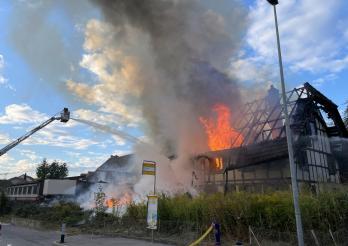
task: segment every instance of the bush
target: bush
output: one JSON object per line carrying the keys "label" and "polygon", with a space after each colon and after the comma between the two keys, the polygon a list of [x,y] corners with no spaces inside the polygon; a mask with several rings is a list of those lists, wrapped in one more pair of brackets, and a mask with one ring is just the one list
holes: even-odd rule
{"label": "bush", "polygon": [[84,212],[82,208],[77,204],[69,202],[61,202],[51,207],[43,207],[37,204],[19,204],[14,211],[14,214],[19,217],[25,218],[29,218],[44,221],[58,223],[66,223],[69,225],[73,225],[78,223],[84,220],[89,216],[89,212]]}
{"label": "bush", "polygon": [[30,218],[38,216],[40,213],[40,209],[38,205],[32,204],[19,204],[21,205],[17,205],[14,210],[14,214],[19,217],[26,218]]}
{"label": "bush", "polygon": [[123,219],[140,220],[138,219],[142,220],[146,219],[147,209],[147,205],[144,203],[139,203],[137,204],[133,202],[128,205],[126,212],[123,217]]}
{"label": "bush", "polygon": [[10,202],[7,197],[5,193],[2,191],[1,190],[0,199],[0,216],[4,215],[9,213],[11,209]]}

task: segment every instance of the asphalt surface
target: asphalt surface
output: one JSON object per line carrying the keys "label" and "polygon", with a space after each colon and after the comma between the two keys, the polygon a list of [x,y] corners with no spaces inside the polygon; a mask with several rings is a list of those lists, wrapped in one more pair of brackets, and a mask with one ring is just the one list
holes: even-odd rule
{"label": "asphalt surface", "polygon": [[[0,246],[30,246],[53,245],[53,242],[59,240],[60,236],[59,232],[51,231],[40,231],[23,227],[16,226],[7,224],[3,224],[2,227],[0,239]],[[137,240],[121,238],[116,238],[100,236],[84,235],[76,235],[78,236],[66,237],[66,245],[77,246],[83,245],[86,246],[106,246],[117,245],[138,246],[142,246],[153,245],[160,246],[165,244],[153,244],[149,242]]]}
{"label": "asphalt surface", "polygon": [[58,239],[59,235],[57,232],[51,231],[39,231],[22,227],[19,227],[7,224],[2,224],[2,227],[0,239],[0,246],[26,246],[43,245],[47,246],[48,245],[52,245],[53,241]]}

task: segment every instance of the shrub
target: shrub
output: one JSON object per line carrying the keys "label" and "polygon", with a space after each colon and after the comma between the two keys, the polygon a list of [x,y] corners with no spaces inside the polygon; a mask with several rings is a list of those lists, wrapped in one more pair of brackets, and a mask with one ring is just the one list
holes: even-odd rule
{"label": "shrub", "polygon": [[82,208],[77,204],[69,202],[61,202],[50,207],[43,207],[37,204],[18,204],[14,211],[14,214],[19,217],[25,218],[29,218],[44,221],[58,223],[66,223],[72,225],[80,222],[88,216],[89,212],[84,212]]}
{"label": "shrub", "polygon": [[4,215],[10,212],[11,209],[10,202],[7,197],[5,193],[2,191],[1,190],[0,199],[0,215]]}

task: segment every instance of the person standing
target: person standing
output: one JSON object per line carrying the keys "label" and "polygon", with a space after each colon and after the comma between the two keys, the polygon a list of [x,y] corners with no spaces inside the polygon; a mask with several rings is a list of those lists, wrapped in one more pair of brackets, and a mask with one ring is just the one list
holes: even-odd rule
{"label": "person standing", "polygon": [[282,128],[283,128],[283,122],[281,119],[281,111],[280,94],[278,89],[277,89],[272,85],[271,85],[267,93],[267,95],[265,99],[266,101],[266,109],[269,114],[270,114],[269,121],[269,127],[270,125],[272,139],[274,139],[278,138]]}

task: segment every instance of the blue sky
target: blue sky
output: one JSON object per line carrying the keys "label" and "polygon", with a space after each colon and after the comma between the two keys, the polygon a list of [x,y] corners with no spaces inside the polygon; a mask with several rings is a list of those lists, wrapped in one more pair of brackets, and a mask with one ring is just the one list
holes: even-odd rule
{"label": "blue sky", "polygon": [[[96,41],[103,44],[104,40],[92,39],[93,31],[101,35],[108,33],[108,26],[102,23],[100,10],[84,1],[51,1],[0,0],[0,147],[39,124],[65,107],[69,107],[74,116],[91,120],[114,127],[140,138],[144,136],[144,124],[136,109],[130,109],[113,99],[113,94],[100,87],[94,92],[101,96],[88,102],[81,100],[81,94],[88,92],[84,86],[71,81],[83,81],[88,85],[93,85],[96,81],[113,79],[105,71],[101,71],[97,61],[103,58],[95,55]],[[286,80],[288,89],[306,81],[310,82],[343,109],[348,93],[348,44],[348,2],[343,0],[324,1],[308,0],[280,0],[278,11]],[[0,178],[5,177],[4,172],[9,177],[25,172],[32,174],[35,167],[43,158],[63,161],[69,164],[71,175],[93,170],[112,154],[122,154],[131,152],[132,144],[73,121],[64,124],[57,121],[33,136],[24,143],[13,149],[0,159]],[[229,71],[243,83],[278,83],[278,71],[272,10],[265,0],[248,0],[243,2],[248,15],[248,24],[243,37],[241,50],[236,55],[232,56]],[[218,12],[227,8],[216,0],[203,0],[206,6]],[[112,103],[104,102],[109,99]],[[118,112],[114,113],[116,107]]]}

